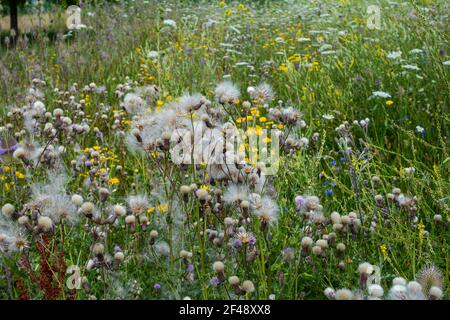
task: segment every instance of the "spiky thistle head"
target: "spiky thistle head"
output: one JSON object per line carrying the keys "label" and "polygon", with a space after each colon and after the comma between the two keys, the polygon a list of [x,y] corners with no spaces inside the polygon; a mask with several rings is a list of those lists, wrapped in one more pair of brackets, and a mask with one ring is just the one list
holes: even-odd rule
{"label": "spiky thistle head", "polygon": [[441,271],[434,265],[428,265],[430,266],[426,266],[418,273],[417,278],[417,282],[422,286],[423,292],[426,296],[429,296],[430,290],[432,287],[436,287],[442,289],[443,281],[443,277]]}

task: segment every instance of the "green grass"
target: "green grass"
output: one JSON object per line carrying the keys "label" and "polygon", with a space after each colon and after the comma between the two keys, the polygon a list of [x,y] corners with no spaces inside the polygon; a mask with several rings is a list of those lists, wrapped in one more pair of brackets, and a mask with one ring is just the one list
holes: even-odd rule
{"label": "green grass", "polygon": [[[307,125],[304,129],[293,128],[292,134],[310,139],[309,148],[283,154],[280,170],[274,180],[280,210],[278,223],[270,227],[268,234],[260,230],[256,220],[249,228],[256,234],[259,255],[253,263],[243,263],[243,254],[233,257],[225,245],[220,249],[199,235],[202,228],[223,231],[224,225],[212,216],[200,221],[199,203],[193,196],[182,212],[189,212],[197,225],[179,228],[156,221],[171,216],[167,213],[152,212],[148,231],[129,232],[122,226],[107,231],[106,251],[111,253],[117,243],[127,256],[118,270],[87,271],[85,265],[92,256],[90,246],[95,242],[84,227],[87,220],[73,226],[58,227],[50,239],[48,250],[63,249],[65,265],[78,265],[91,284],[91,292],[78,290],[75,297],[85,299],[92,295],[98,298],[180,299],[187,296],[197,299],[227,299],[232,291],[227,282],[217,287],[210,286],[209,281],[214,275],[212,265],[221,253],[225,255],[226,275],[253,281],[257,290],[246,298],[265,299],[272,293],[279,299],[324,299],[324,288],[357,288],[359,281],[358,264],[367,261],[381,268],[383,288],[389,288],[395,275],[412,281],[423,267],[432,264],[440,268],[444,279],[444,298],[448,298],[446,287],[450,276],[449,217],[449,69],[443,63],[448,60],[448,4],[444,1],[418,1],[396,6],[380,0],[382,29],[373,31],[366,27],[368,1],[321,1],[322,6],[315,2],[247,1],[240,10],[237,2],[201,1],[154,1],[91,6],[83,7],[82,22],[90,28],[65,38],[63,29],[55,40],[47,41],[45,32],[36,34],[31,43],[0,48],[0,127],[12,122],[14,133],[23,129],[23,119],[6,114],[12,108],[27,105],[25,94],[33,78],[45,80],[44,99],[48,111],[61,107],[77,124],[83,119],[74,110],[57,100],[68,101],[69,94],[59,98],[53,89],[68,90],[76,81],[80,89],[93,82],[106,88],[106,94],[89,94],[90,101],[84,112],[91,130],[96,126],[103,134],[103,142],[92,132],[72,138],[58,136],[58,144],[68,147],[61,159],[69,174],[68,194],[78,193],[100,205],[95,186],[83,187],[84,176],[71,170],[71,163],[77,156],[76,148],[107,147],[118,160],[106,164],[111,176],[122,180],[118,186],[106,186],[113,191],[108,204],[123,203],[126,196],[139,192],[148,193],[153,206],[167,202],[171,211],[181,185],[193,183],[207,184],[188,170],[186,175],[166,161],[161,162],[162,169],[142,155],[130,153],[114,127],[114,110],[123,110],[114,90],[127,77],[141,85],[157,84],[164,103],[187,92],[199,92],[214,101],[214,87],[226,76],[240,87],[244,94],[247,87],[265,81],[273,86],[276,96],[270,106],[277,106],[277,99],[300,110]],[[294,198],[298,195],[317,195],[327,218],[334,210],[343,215],[356,211],[362,223],[356,236],[349,232],[338,233],[336,241],[346,243],[346,252],[340,255],[332,244],[323,257],[301,257],[301,240],[308,222],[296,212]],[[38,275],[42,267],[35,247],[33,241],[28,252],[3,257],[4,277],[0,277],[0,298],[19,298],[19,291],[15,279],[21,278],[30,298],[43,298],[43,292],[25,269],[18,267],[17,261],[25,255]],[[13,162],[1,181],[0,204],[11,203],[18,209],[31,199],[27,187],[46,180],[47,167],[43,165],[37,169],[25,168],[21,162]],[[417,209],[413,216],[392,204],[385,205],[386,215],[376,206],[375,195],[387,196],[396,186],[407,196],[416,197]],[[172,228],[180,233],[170,257],[157,256],[149,242],[149,230],[158,229],[161,240],[169,241]],[[340,136],[334,129],[347,120],[351,136],[349,144],[355,155],[344,160],[337,141]],[[191,283],[184,279],[185,266],[177,254],[182,249],[192,251],[196,279]],[[310,225],[313,240],[334,231],[329,225]],[[280,252],[287,247],[294,248],[295,259],[285,263]],[[394,51],[401,51],[404,62],[397,63],[387,55]],[[370,118],[367,132],[351,123]],[[389,92],[392,98],[369,98],[374,91]],[[320,54],[322,44],[330,44],[335,54]],[[163,27],[163,19],[174,19],[177,29]],[[294,54],[299,54],[301,62],[312,66],[297,68]],[[150,59],[146,54],[152,50],[160,52],[158,59]],[[14,179],[14,170],[27,174],[25,179]],[[65,288],[56,298],[67,298],[71,293]],[[217,25],[205,29],[208,19],[216,19]],[[406,70],[402,65],[417,65],[421,70]],[[403,169],[415,167],[415,174],[409,177]],[[372,182],[374,175],[382,180],[376,189]],[[86,97],[79,89],[75,94],[76,101]],[[374,218],[378,222],[373,231],[368,230]],[[228,208],[227,214],[236,216],[236,208]],[[434,215],[441,215],[443,223],[435,223]],[[339,271],[338,263],[345,261],[345,271]],[[424,127],[425,134],[417,133],[416,126]],[[420,233],[420,225],[428,232],[424,237]],[[334,115],[332,120],[323,119],[324,114]],[[162,290],[153,289],[155,283],[162,284]],[[310,141],[315,133],[319,134],[317,142]],[[298,42],[300,37],[311,38],[306,42]],[[29,235],[30,241],[38,239],[38,235]],[[408,53],[419,48],[425,53]],[[245,61],[253,66],[235,65]],[[381,246],[386,246],[387,254],[382,254]],[[123,120],[132,120],[125,113]],[[430,10],[418,12],[423,6]],[[142,290],[136,290],[133,280]],[[38,138],[44,146],[46,139]]]}

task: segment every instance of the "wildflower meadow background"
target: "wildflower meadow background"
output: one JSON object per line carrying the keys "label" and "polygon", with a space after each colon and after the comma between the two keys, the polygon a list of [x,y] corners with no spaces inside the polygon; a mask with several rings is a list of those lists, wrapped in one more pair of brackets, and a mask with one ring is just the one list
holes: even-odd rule
{"label": "wildflower meadow background", "polygon": [[[448,299],[448,281],[450,273],[449,159],[449,2],[444,0],[398,1],[329,0],[243,1],[170,0],[94,1],[21,1],[19,7],[19,30],[9,30],[8,1],[0,1],[0,182],[0,299],[365,299],[424,300]],[[203,148],[202,154],[193,148],[177,162],[173,147],[186,139]],[[275,156],[269,165],[262,156]],[[267,170],[271,165],[277,169],[269,175]]]}

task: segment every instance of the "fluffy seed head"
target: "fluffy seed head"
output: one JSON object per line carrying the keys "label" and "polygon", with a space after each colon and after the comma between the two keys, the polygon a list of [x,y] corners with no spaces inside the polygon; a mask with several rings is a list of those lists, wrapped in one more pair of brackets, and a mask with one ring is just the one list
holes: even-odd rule
{"label": "fluffy seed head", "polygon": [[71,199],[72,203],[79,207],[80,206],[83,204],[83,197],[77,194],[74,194]]}
{"label": "fluffy seed head", "polygon": [[313,254],[317,256],[321,254],[322,252],[322,248],[319,246],[317,245],[313,247],[312,250]]}
{"label": "fluffy seed head", "polygon": [[114,254],[114,259],[120,262],[122,262],[123,261],[125,257],[123,252],[121,251],[119,251]]}
{"label": "fluffy seed head", "polygon": [[156,239],[158,236],[159,235],[157,231],[156,230],[152,230],[150,233],[150,238],[152,239]]}
{"label": "fluffy seed head", "polygon": [[180,187],[180,192],[184,195],[188,194],[192,191],[191,190],[190,186],[184,185]]}
{"label": "fluffy seed head", "polygon": [[147,215],[143,214],[139,216],[139,222],[142,224],[147,224],[149,221],[149,217],[148,219]]}
{"label": "fluffy seed head", "polygon": [[335,299],[338,300],[352,300],[353,296],[353,293],[348,289],[340,289],[336,291],[335,295]]}
{"label": "fluffy seed head", "polygon": [[108,198],[110,194],[110,191],[108,189],[104,188],[100,188],[99,190],[99,194],[102,200],[106,200],[107,196]]}
{"label": "fluffy seed head", "polygon": [[381,194],[377,194],[374,199],[376,199],[374,200],[378,203],[383,203],[384,199],[384,198]]}
{"label": "fluffy seed head", "polygon": [[361,275],[363,274],[368,275],[372,274],[374,270],[373,266],[369,263],[367,262],[363,262],[365,263],[361,263],[358,267],[358,271]]}
{"label": "fluffy seed head", "polygon": [[104,254],[104,249],[105,249],[103,244],[99,243],[98,243],[94,244],[94,245],[92,249],[92,253],[93,251],[94,255],[99,255]]}
{"label": "fluffy seed head", "polygon": [[135,128],[131,130],[131,134],[136,137],[140,137],[141,133],[139,129]]}
{"label": "fluffy seed head", "polygon": [[406,286],[406,280],[404,278],[400,277],[395,277],[393,280],[393,285],[399,285]]}
{"label": "fluffy seed head", "polygon": [[13,153],[13,157],[16,159],[24,159],[26,155],[26,150],[24,148],[20,147],[16,149]]}
{"label": "fluffy seed head", "polygon": [[225,269],[225,265],[221,261],[218,261],[214,262],[213,266],[213,270],[217,273],[222,273],[224,270]]}
{"label": "fluffy seed head", "polygon": [[328,244],[327,240],[323,239],[320,239],[316,241],[316,245],[320,247],[322,249],[326,249],[328,248]]}
{"label": "fluffy seed head", "polygon": [[415,281],[411,281],[407,284],[407,288],[409,299],[412,300],[423,300],[426,298],[425,297],[422,291],[423,290],[421,285],[417,282]]}
{"label": "fluffy seed head", "polygon": [[51,231],[53,224],[52,220],[49,217],[45,216],[40,216],[38,219],[38,227],[45,232]]}
{"label": "fluffy seed head", "polygon": [[227,217],[224,219],[224,223],[226,226],[230,226],[234,224],[234,222],[233,218],[229,217]]}
{"label": "fluffy seed head", "polygon": [[341,217],[339,213],[337,212],[332,212],[330,216],[331,220],[333,224],[337,224],[340,223],[341,219]]}
{"label": "fluffy seed head", "polygon": [[247,281],[244,281],[242,285],[242,289],[247,293],[249,293],[254,292],[255,288],[253,282],[249,280],[245,280]]}
{"label": "fluffy seed head", "polygon": [[384,295],[384,291],[382,287],[380,285],[376,284],[373,284],[368,287],[368,292],[370,296],[379,298],[383,296]]}
{"label": "fluffy seed head", "polygon": [[64,115],[64,111],[62,109],[58,108],[56,108],[55,110],[54,108],[53,115],[53,116],[58,117],[62,117]]}
{"label": "fluffy seed head", "polygon": [[434,286],[430,288],[429,295],[430,299],[438,300],[442,298],[443,292],[439,287]]}
{"label": "fluffy seed head", "polygon": [[208,197],[208,193],[207,190],[206,190],[202,188],[198,189],[197,188],[196,195],[199,199],[199,200],[204,201],[206,201]]}
{"label": "fluffy seed head", "polygon": [[228,281],[231,286],[234,286],[239,284],[240,282],[239,278],[236,276],[232,276],[230,277],[229,277]]}
{"label": "fluffy seed head", "polygon": [[93,203],[91,202],[84,202],[81,206],[81,211],[86,214],[91,214],[94,210],[95,207]]}
{"label": "fluffy seed head", "polygon": [[161,138],[165,141],[169,141],[171,138],[171,134],[168,132],[164,132],[161,134]]}
{"label": "fluffy seed head", "polygon": [[422,290],[422,286],[418,282],[414,281],[410,281],[407,285],[407,289],[410,291],[414,291],[415,292],[420,291]]}
{"label": "fluffy seed head", "polygon": [[232,83],[232,82],[228,81],[224,81],[220,83],[216,86],[215,92],[215,96],[217,100],[221,103],[230,103],[239,98],[240,96],[240,92],[237,86]]}
{"label": "fluffy seed head", "polygon": [[129,215],[125,217],[125,223],[129,225],[135,224],[136,220],[136,217],[133,215]]}
{"label": "fluffy seed head", "polygon": [[116,216],[124,216],[126,214],[126,210],[124,206],[120,205],[116,205],[113,207],[113,211]]}
{"label": "fluffy seed head", "polygon": [[248,209],[250,206],[250,202],[246,200],[245,200],[240,203],[240,207],[243,209]]}
{"label": "fluffy seed head", "polygon": [[8,217],[9,217],[14,213],[15,209],[13,205],[8,203],[4,205],[1,210],[2,210],[3,215],[7,216]]}
{"label": "fluffy seed head", "polygon": [[341,217],[341,224],[344,225],[348,225],[350,222],[350,217],[346,215],[345,215]]}
{"label": "fluffy seed head", "polygon": [[395,285],[390,289],[389,294],[389,298],[392,300],[407,300],[407,290],[405,286],[403,285]]}
{"label": "fluffy seed head", "polygon": [[324,290],[324,292],[325,296],[329,299],[334,299],[335,297],[335,290],[332,288],[329,287]]}
{"label": "fluffy seed head", "polygon": [[310,237],[303,237],[301,241],[301,244],[303,248],[310,247],[312,245],[313,241]]}
{"label": "fluffy seed head", "polygon": [[24,225],[28,223],[29,223],[29,219],[28,216],[24,216],[26,215],[19,217],[18,222],[20,225]]}
{"label": "fluffy seed head", "polygon": [[192,253],[188,251],[184,250],[181,250],[180,253],[180,257],[183,259],[190,259],[192,257]]}
{"label": "fluffy seed head", "polygon": [[345,244],[343,243],[338,243],[336,247],[336,249],[340,252],[344,252],[346,248]]}

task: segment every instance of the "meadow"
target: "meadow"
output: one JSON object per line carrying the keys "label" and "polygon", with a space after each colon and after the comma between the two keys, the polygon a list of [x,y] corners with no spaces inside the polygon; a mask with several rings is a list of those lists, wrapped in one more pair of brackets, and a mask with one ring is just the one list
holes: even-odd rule
{"label": "meadow", "polygon": [[[0,299],[226,299],[447,300],[450,274],[449,125],[449,4],[446,0],[426,1],[301,0],[281,1],[137,1],[87,2],[81,6],[81,21],[75,29],[67,30],[65,9],[57,6],[39,15],[42,23],[32,23],[14,40],[3,21],[0,25]],[[181,142],[190,144],[187,153],[172,152]]]}

